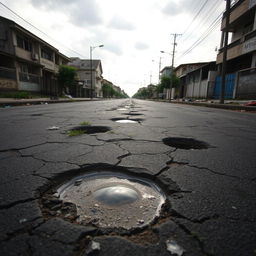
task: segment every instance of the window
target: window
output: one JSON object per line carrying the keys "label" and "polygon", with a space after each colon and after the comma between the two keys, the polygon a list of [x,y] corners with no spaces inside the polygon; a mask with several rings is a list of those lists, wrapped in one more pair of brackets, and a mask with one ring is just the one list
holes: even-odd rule
{"label": "window", "polygon": [[17,46],[27,51],[33,52],[32,51],[32,43],[26,38],[19,35],[17,35]]}
{"label": "window", "polygon": [[51,50],[47,48],[42,48],[41,51],[41,57],[48,60],[52,61],[53,59],[53,54]]}

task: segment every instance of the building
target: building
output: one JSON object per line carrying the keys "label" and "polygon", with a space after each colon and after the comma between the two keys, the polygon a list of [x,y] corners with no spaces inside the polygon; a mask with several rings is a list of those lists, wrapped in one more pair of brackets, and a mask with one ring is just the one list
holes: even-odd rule
{"label": "building", "polygon": [[0,16],[0,91],[6,91],[15,90],[39,92],[50,95],[57,95],[60,91],[57,82],[56,75],[58,71],[59,65],[68,64],[69,58],[62,54],[55,48],[13,21]]}
{"label": "building", "polygon": [[73,58],[69,58],[72,60],[67,64],[69,65],[76,68],[77,69],[78,79],[80,83],[83,83],[84,95],[82,96],[86,97],[90,97],[91,95],[91,77],[92,79],[92,91],[93,97],[103,97],[102,88],[102,83],[103,79],[102,75],[103,71],[102,69],[101,60],[92,60],[92,70],[91,67],[91,60],[89,59],[82,59],[75,57]]}
{"label": "building", "polygon": [[[226,94],[228,93],[232,96],[238,98],[251,98],[256,97],[256,14],[256,0],[239,0],[234,2],[231,8],[229,29],[230,39],[227,52],[227,72],[230,78],[233,78],[233,82],[226,86]],[[217,63],[219,66],[219,70],[221,70],[223,59],[223,51],[226,26],[226,13],[223,14],[221,29],[222,34],[219,52],[217,56]],[[216,86],[216,90],[219,90],[220,84],[220,79],[218,84]]]}
{"label": "building", "polygon": [[180,80],[180,86],[176,90],[175,96],[178,98],[209,98],[213,97],[213,92],[215,84],[215,79],[217,75],[217,68],[215,60],[214,62],[207,62],[189,63],[180,65],[174,70],[176,75]]}

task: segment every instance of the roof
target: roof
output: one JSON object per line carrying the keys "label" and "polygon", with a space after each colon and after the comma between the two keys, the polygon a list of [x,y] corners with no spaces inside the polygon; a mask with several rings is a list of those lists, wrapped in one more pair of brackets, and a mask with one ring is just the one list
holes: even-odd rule
{"label": "roof", "polygon": [[207,64],[210,62],[197,62],[195,63],[189,63],[181,64],[174,69],[175,71],[179,69],[184,66],[201,65],[199,64],[205,65],[203,64]]}
{"label": "roof", "polygon": [[0,16],[0,19],[3,20],[4,20],[10,24],[10,26],[26,34],[30,37],[31,37],[35,40],[40,42],[50,48],[56,52],[63,58],[67,60],[70,60],[70,58],[63,54],[59,52],[59,50],[45,41],[34,34],[28,30],[18,24],[12,20],[8,19],[4,17]]}
{"label": "roof", "polygon": [[205,67],[215,64],[216,66],[216,61],[210,61],[212,62],[208,62],[201,66],[190,71],[188,71],[185,75],[195,72]]}
{"label": "roof", "polygon": [[[73,57],[69,59],[71,60],[69,63],[69,65],[77,68],[81,70],[91,70],[91,60],[89,59],[81,59],[77,57]],[[92,69],[98,69],[96,68],[100,67],[102,73],[102,69],[101,60],[92,59]]]}

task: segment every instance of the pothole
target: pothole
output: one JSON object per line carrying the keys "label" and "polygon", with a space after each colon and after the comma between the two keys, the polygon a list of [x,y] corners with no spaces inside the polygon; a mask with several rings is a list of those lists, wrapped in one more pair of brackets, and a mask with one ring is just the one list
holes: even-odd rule
{"label": "pothole", "polygon": [[68,131],[68,134],[71,136],[73,136],[81,134],[88,134],[103,133],[107,132],[111,130],[111,128],[106,126],[96,126],[86,125],[83,125],[75,127]]}
{"label": "pothole", "polygon": [[123,113],[123,115],[137,116],[141,116],[144,114],[131,112],[129,113]]}
{"label": "pothole", "polygon": [[143,121],[143,119],[137,118],[112,118],[111,120],[118,123],[128,124],[133,123],[139,123]]}
{"label": "pothole", "polygon": [[54,194],[46,195],[42,198],[43,211],[46,215],[62,217],[82,225],[94,225],[101,228],[122,228],[127,230],[146,226],[154,221],[154,219],[160,215],[161,209],[166,199],[164,194],[160,187],[149,179],[132,176],[126,174],[106,171],[107,172],[93,172],[75,177],[59,187]]}
{"label": "pothole", "polygon": [[188,150],[193,149],[207,149],[211,147],[208,143],[201,141],[191,138],[173,137],[167,137],[169,138],[164,138],[163,141],[164,144],[175,148]]}
{"label": "pothole", "polygon": [[127,108],[119,108],[116,110],[121,111],[127,111]]}

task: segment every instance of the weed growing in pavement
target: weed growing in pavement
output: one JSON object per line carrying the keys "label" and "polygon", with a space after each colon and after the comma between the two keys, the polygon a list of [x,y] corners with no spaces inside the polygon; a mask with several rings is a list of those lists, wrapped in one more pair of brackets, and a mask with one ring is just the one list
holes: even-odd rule
{"label": "weed growing in pavement", "polygon": [[88,121],[84,121],[79,124],[85,126],[90,126],[92,124]]}
{"label": "weed growing in pavement", "polygon": [[70,130],[69,132],[68,130],[68,135],[71,136],[76,136],[84,134],[86,131],[82,130]]}

